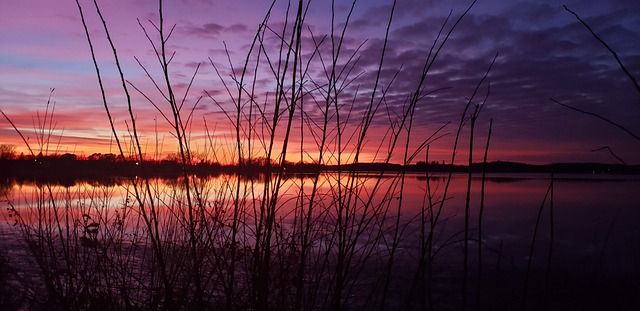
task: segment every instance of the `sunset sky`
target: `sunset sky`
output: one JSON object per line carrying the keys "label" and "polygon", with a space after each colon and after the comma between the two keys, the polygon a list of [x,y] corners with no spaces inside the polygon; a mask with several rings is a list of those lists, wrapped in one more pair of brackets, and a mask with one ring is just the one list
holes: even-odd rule
{"label": "sunset sky", "polygon": [[[479,0],[454,31],[427,77],[426,92],[446,88],[422,99],[417,106],[414,124],[415,145],[449,121],[442,133],[451,133],[432,145],[431,160],[448,160],[456,128],[465,104],[497,52],[498,57],[476,100],[482,101],[490,82],[490,94],[477,122],[476,143],[478,156],[483,150],[490,118],[494,123],[489,159],[533,163],[570,162],[619,162],[610,153],[591,150],[608,146],[627,163],[640,164],[640,142],[621,130],[599,119],[559,106],[550,99],[601,115],[640,135],[640,95],[609,52],[561,4],[566,5],[584,19],[598,35],[614,49],[633,76],[640,80],[640,0],[594,1],[567,0],[515,1]],[[0,6],[0,108],[36,147],[37,139],[33,129],[44,115],[51,88],[51,104],[55,102],[50,151],[83,154],[116,152],[93,64],[76,3],[72,0],[3,0]],[[215,63],[228,86],[234,86],[224,44],[235,69],[241,67],[253,38],[268,9],[270,1],[165,0],[164,9],[166,27],[177,25],[167,47],[176,54],[170,65],[171,78],[180,100],[197,65],[201,66],[184,104],[190,108],[207,91],[223,107],[231,109],[229,97],[209,60]],[[452,11],[452,19],[445,27],[446,31],[471,2],[400,0],[396,9],[384,62],[381,80],[385,89],[395,73],[400,72],[387,90],[386,109],[373,123],[367,139],[367,159],[380,160],[373,155],[390,126],[395,107],[399,109],[417,81],[424,59],[447,15]],[[161,79],[159,65],[137,19],[155,36],[150,21],[158,22],[157,2],[148,0],[99,0],[127,80],[158,102],[161,109],[169,109],[134,58],[138,58],[155,79]],[[344,62],[362,44],[351,77],[356,80],[345,91],[342,104],[346,111],[352,101],[355,114],[366,100],[352,100],[356,87],[365,95],[374,81],[392,0],[361,1],[357,2],[346,34]],[[122,135],[130,124],[119,78],[108,43],[92,2],[81,0],[105,84],[109,103],[118,130]],[[218,151],[230,150],[234,139],[231,125],[218,105],[205,95],[194,111],[191,132],[194,150],[205,150],[204,120]],[[164,119],[144,97],[130,87],[134,112],[146,153],[175,151],[174,139]],[[313,51],[312,34],[317,40],[331,32],[331,1],[312,1],[303,31],[303,56],[310,58]],[[0,120],[0,143],[17,145],[19,152],[26,152],[23,141],[3,116]],[[268,106],[274,82],[267,73],[256,81],[257,104]],[[269,22],[270,29],[281,31],[287,7],[287,1],[277,1]],[[340,28],[352,1],[336,1],[336,23]],[[316,55],[309,67],[310,80],[322,76],[321,59]],[[272,32],[264,44],[268,55],[275,57],[275,48],[280,44]],[[321,48],[323,61],[329,61],[330,45],[327,40]],[[304,157],[313,157],[315,146],[307,146]],[[298,142],[298,124],[291,141]],[[304,143],[313,143],[310,135]],[[466,141],[460,148],[469,148]]]}

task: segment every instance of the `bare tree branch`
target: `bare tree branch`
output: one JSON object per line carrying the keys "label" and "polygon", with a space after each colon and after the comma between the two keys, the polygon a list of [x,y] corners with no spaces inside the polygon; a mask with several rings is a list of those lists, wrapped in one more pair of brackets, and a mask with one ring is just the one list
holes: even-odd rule
{"label": "bare tree branch", "polygon": [[602,150],[606,150],[614,157],[623,164],[626,165],[628,164],[621,158],[615,154],[609,146],[604,146],[590,151],[594,152]]}
{"label": "bare tree branch", "polygon": [[571,10],[565,5],[563,5],[566,11],[567,11],[574,15],[576,19],[582,23],[588,30],[599,42],[605,46],[605,47],[614,57],[623,71],[632,82],[635,86],[638,93],[640,93],[640,85],[634,76],[629,72],[620,59],[615,51],[602,39],[592,30],[590,26],[579,17],[576,13]]}
{"label": "bare tree branch", "polygon": [[637,140],[640,141],[640,136],[630,131],[630,130],[623,126],[600,115],[592,112],[587,111],[567,105],[560,102],[552,98],[550,99],[561,106],[592,116],[593,116],[609,123],[612,125],[621,129],[630,135]]}

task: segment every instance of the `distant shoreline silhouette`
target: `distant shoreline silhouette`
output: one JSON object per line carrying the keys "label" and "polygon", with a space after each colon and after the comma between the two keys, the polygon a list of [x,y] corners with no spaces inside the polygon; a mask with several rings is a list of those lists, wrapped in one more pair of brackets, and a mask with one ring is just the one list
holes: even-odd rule
{"label": "distant shoreline silhouette", "polygon": [[[241,165],[225,165],[217,163],[199,162],[184,165],[174,160],[149,160],[140,162],[132,160],[124,160],[108,155],[80,159],[70,153],[58,156],[48,156],[8,159],[0,159],[0,176],[27,179],[37,178],[43,180],[107,179],[118,177],[141,177],[178,178],[186,173],[205,176],[215,176],[223,174],[235,174],[248,176],[269,173],[281,173],[296,175],[311,175],[327,172],[413,172],[417,173],[432,172],[469,172],[469,167],[465,165],[452,165],[434,161],[429,163],[421,162],[404,166],[399,164],[387,163],[365,163],[334,165],[319,165],[311,163],[286,163],[282,166],[264,161],[248,161]],[[517,162],[496,161],[485,163],[484,170],[489,173],[550,173],[640,175],[640,165],[605,164],[599,163],[559,163],[536,165]],[[471,167],[471,172],[483,172],[483,163],[474,163]]]}

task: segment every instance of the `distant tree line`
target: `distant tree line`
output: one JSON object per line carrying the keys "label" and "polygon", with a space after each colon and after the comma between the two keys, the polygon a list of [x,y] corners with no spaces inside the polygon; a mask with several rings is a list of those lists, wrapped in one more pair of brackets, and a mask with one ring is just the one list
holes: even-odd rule
{"label": "distant tree line", "polygon": [[14,145],[0,144],[0,176],[27,177],[71,177],[75,178],[120,176],[177,177],[186,172],[201,175],[213,175],[227,173],[249,176],[273,172],[283,171],[292,175],[299,174],[314,174],[337,171],[350,172],[397,172],[401,171],[414,172],[481,172],[484,168],[485,172],[502,173],[553,173],[606,174],[640,174],[640,165],[632,165],[588,163],[558,163],[542,165],[534,165],[516,162],[499,161],[486,163],[475,163],[470,167],[466,165],[454,165],[436,161],[426,162],[422,161],[408,165],[389,163],[363,163],[336,165],[321,165],[314,163],[284,161],[283,163],[262,157],[242,159],[239,164],[222,164],[201,159],[184,165],[179,157],[169,155],[162,160],[146,159],[141,162],[133,157],[127,158],[111,153],[94,153],[88,156],[80,156],[70,153],[47,155],[40,153],[36,155],[16,154]]}

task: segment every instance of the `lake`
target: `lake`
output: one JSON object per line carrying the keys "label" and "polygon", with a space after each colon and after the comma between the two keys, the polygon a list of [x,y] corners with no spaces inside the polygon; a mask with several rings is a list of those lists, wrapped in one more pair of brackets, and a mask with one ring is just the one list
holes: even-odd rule
{"label": "lake", "polygon": [[[235,282],[229,289],[244,291],[251,287],[260,299],[259,284],[269,284],[267,301],[281,307],[299,298],[305,306],[323,309],[332,306],[368,307],[380,303],[391,309],[430,307],[441,309],[458,309],[464,262],[465,207],[468,180],[466,174],[453,174],[447,187],[449,174],[370,174],[325,173],[321,175],[243,178],[231,175],[202,178],[189,177],[187,193],[184,179],[121,179],[67,182],[63,184],[7,181],[0,188],[4,192],[2,238],[11,263],[17,255],[37,257],[33,251],[10,249],[26,239],[39,247],[52,249],[45,259],[68,267],[70,259],[55,259],[64,255],[56,241],[77,241],[75,253],[88,249],[103,249],[103,255],[121,264],[137,262],[126,281],[140,285],[160,282],[151,275],[163,276],[156,266],[143,274],[148,259],[154,266],[164,254],[167,272],[186,273],[176,267],[196,265],[201,274],[218,273],[218,277],[205,278],[210,301],[229,301],[230,290],[215,290],[230,281]],[[468,247],[466,293],[477,308],[518,308],[522,305],[553,308],[589,306],[636,306],[639,301],[630,294],[639,289],[640,263],[640,177],[619,175],[555,175],[553,181],[547,174],[488,174],[484,182],[482,232],[479,239],[479,215],[483,181],[480,175],[473,175],[469,200]],[[137,303],[144,305],[151,302],[153,295],[140,295]],[[171,258],[179,245],[184,258],[179,260]],[[482,241],[481,266],[478,259],[478,240]],[[189,255],[202,255],[201,261],[188,261]],[[296,286],[279,283],[284,275]],[[382,292],[385,298],[362,299]],[[123,254],[122,244],[135,249]],[[165,248],[148,250],[155,242]],[[41,236],[53,236],[49,242]]]}

